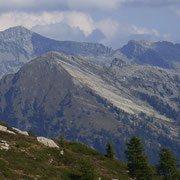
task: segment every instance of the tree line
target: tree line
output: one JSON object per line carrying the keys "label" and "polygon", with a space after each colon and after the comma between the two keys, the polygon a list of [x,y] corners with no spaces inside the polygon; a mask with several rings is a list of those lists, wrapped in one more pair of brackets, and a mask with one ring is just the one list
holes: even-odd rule
{"label": "tree line", "polygon": [[[161,179],[168,180],[180,180],[180,172],[178,169],[177,159],[173,157],[173,152],[172,152],[166,147],[165,147],[160,150],[159,156],[159,160],[158,164],[155,168],[151,166],[148,162],[147,157],[144,153],[144,147],[143,147],[141,139],[140,139],[135,136],[133,136],[126,145],[127,148],[125,152],[125,155],[127,159],[127,163],[128,171],[130,177],[135,180],[151,180],[155,174],[159,176],[160,176]],[[109,141],[107,144],[106,151],[106,157],[111,158],[109,159],[114,159],[115,153],[112,145]]]}

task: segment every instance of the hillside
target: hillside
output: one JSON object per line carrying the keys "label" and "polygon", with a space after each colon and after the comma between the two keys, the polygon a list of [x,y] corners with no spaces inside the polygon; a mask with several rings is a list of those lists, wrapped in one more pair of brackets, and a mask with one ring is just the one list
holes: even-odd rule
{"label": "hillside", "polygon": [[[64,140],[63,148],[59,140],[54,139],[55,143],[60,147],[58,148],[54,148],[46,146],[42,143],[38,142],[36,136],[23,135],[10,127],[1,122],[0,121],[0,126],[7,127],[10,132],[14,132],[15,134],[4,132],[0,130],[0,179],[3,180],[21,179],[32,180],[36,179],[37,180],[45,179],[50,180],[54,179],[59,180],[73,180],[78,179],[78,176],[81,171],[81,166],[87,167],[95,170],[96,179],[100,178],[104,180],[115,179],[124,180],[129,179],[126,170],[126,165],[124,162],[117,160],[111,160],[107,158],[102,154],[93,149],[90,148],[83,144],[71,142]],[[3,148],[5,143],[8,150]]]}
{"label": "hillside", "polygon": [[109,140],[113,143],[118,158],[124,159],[125,142],[134,135],[142,138],[146,149],[149,160],[153,163],[157,162],[158,150],[165,145],[175,152],[176,157],[179,157],[178,149],[180,149],[179,134],[179,121],[180,113],[179,109],[180,102],[179,98],[180,86],[180,75],[176,73],[156,67],[148,66],[129,65],[119,59],[114,59],[110,67],[103,67],[92,64],[75,57],[59,53],[51,52],[37,58],[24,65],[17,73],[5,76],[0,82],[0,119],[12,126],[23,130],[35,132],[38,136],[53,137],[60,138],[60,131],[68,140],[82,142],[104,153],[107,140]]}

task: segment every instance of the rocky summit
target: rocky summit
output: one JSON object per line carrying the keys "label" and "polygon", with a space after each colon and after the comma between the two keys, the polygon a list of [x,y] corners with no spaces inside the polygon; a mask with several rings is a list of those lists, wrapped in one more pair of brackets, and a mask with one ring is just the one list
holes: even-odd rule
{"label": "rocky summit", "polygon": [[31,60],[31,59],[48,52],[51,51],[63,52],[63,53],[76,56],[85,59],[85,60],[94,62],[98,64],[104,64],[107,60],[109,63],[109,58],[113,51],[112,48],[107,47],[101,44],[95,43],[86,43],[67,41],[58,41],[44,37],[25,28],[21,26],[10,28],[0,33],[0,77],[6,74],[18,71],[23,65]]}
{"label": "rocky summit", "polygon": [[4,76],[0,82],[0,119],[9,124],[22,130],[28,131],[32,131],[39,136],[60,138],[61,133],[69,140],[82,142],[103,152],[104,152],[107,141],[111,141],[117,154],[118,158],[124,159],[125,143],[134,135],[142,138],[149,160],[153,163],[157,162],[158,153],[160,148],[166,146],[170,148],[179,158],[180,140],[179,142],[180,110],[180,99],[179,95],[180,89],[180,74],[157,67],[147,65],[143,66],[128,64],[123,60],[115,58],[109,66],[102,66],[93,64],[89,62],[73,56],[55,52],[50,52],[34,59],[23,66],[17,73]]}

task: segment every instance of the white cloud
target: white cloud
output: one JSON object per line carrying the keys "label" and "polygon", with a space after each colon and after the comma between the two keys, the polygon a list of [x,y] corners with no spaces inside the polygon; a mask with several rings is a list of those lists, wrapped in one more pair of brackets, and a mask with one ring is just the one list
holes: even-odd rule
{"label": "white cloud", "polygon": [[101,41],[100,42],[109,46],[112,46],[117,48],[121,46],[121,45],[125,43],[129,40],[135,39],[155,41],[162,40],[171,40],[171,38],[169,34],[161,34],[158,30],[154,29],[150,29],[143,27],[139,27],[134,25],[122,24],[117,21],[110,19],[106,19],[108,20],[101,21],[96,23],[96,28],[100,30],[104,33],[105,37],[106,38],[101,39]]}
{"label": "white cloud", "polygon": [[26,27],[29,28],[29,29],[38,24],[40,25],[44,25],[51,24],[59,22],[63,20],[63,14],[58,12],[49,13],[45,12],[40,14],[19,13],[14,12],[10,13],[7,13],[0,15],[0,21],[1,23],[0,30],[3,30],[13,26],[21,25]]}
{"label": "white cloud", "polygon": [[92,19],[89,15],[83,13],[77,12],[69,12],[71,13],[67,12],[69,13],[64,13],[64,22],[68,24],[69,26],[74,27],[79,27],[79,29],[83,31],[86,36],[87,36],[92,33],[93,30],[95,29],[93,20]]}
{"label": "white cloud", "polygon": [[89,15],[83,13],[77,12],[50,12],[52,13],[47,12],[39,13],[41,14],[26,13],[10,12],[12,13],[7,13],[0,15],[0,21],[1,23],[0,30],[4,30],[10,27],[20,25],[24,26],[30,29],[35,26],[40,25],[47,25],[59,23],[63,22],[70,26],[71,27],[76,27],[78,28],[87,36],[92,33],[92,32],[95,28],[94,29],[93,21]]}
{"label": "white cloud", "polygon": [[111,38],[115,37],[118,33],[120,23],[119,25],[118,21],[117,21],[110,19],[106,19],[108,20],[104,20],[96,23],[96,28],[102,31],[106,37]]}
{"label": "white cloud", "polygon": [[11,12],[0,15],[0,24],[1,22],[0,30],[3,30],[13,26],[21,25],[34,30],[39,33],[46,36],[46,35],[55,39],[57,38],[60,40],[93,41],[93,42],[97,41],[106,45],[114,47],[120,47],[123,41],[127,41],[131,39],[138,38],[142,39],[142,38],[150,40],[169,40],[169,34],[161,34],[158,30],[154,29],[149,29],[144,27],[140,27],[133,25],[126,25],[122,24],[118,21],[110,18],[98,21],[91,18],[90,14],[74,11],[63,11],[61,12],[55,11],[53,12],[32,13],[18,12]]}
{"label": "white cloud", "polygon": [[134,25],[133,26],[132,24],[131,29],[132,34],[136,34],[140,35],[147,34],[152,35],[157,37],[161,35],[160,34],[156,29],[149,29],[142,27],[138,27]]}
{"label": "white cloud", "polygon": [[152,39],[157,40],[170,40],[170,41],[172,40],[170,34],[166,33],[160,33],[158,30],[154,29],[150,29],[142,27],[138,27],[134,25],[131,25],[131,34],[142,35],[148,35],[152,37]]}

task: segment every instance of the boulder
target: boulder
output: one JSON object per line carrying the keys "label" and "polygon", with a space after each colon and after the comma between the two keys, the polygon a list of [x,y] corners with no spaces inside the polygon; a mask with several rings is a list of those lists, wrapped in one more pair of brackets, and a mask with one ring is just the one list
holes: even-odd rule
{"label": "boulder", "polygon": [[54,148],[59,148],[59,147],[53,140],[43,137],[37,137],[38,142],[39,142],[45,145],[46,146]]}
{"label": "boulder", "polygon": [[24,135],[29,136],[28,132],[26,131],[22,131],[18,129],[13,127],[13,130],[17,131],[18,133]]}
{"label": "boulder", "polygon": [[9,150],[9,145],[6,141],[2,140],[0,140],[0,150],[5,150],[5,151]]}
{"label": "boulder", "polygon": [[61,150],[60,153],[62,155],[64,155],[64,150]]}
{"label": "boulder", "polygon": [[0,125],[0,131],[1,131],[11,134],[16,135],[16,133],[7,129],[7,127]]}

